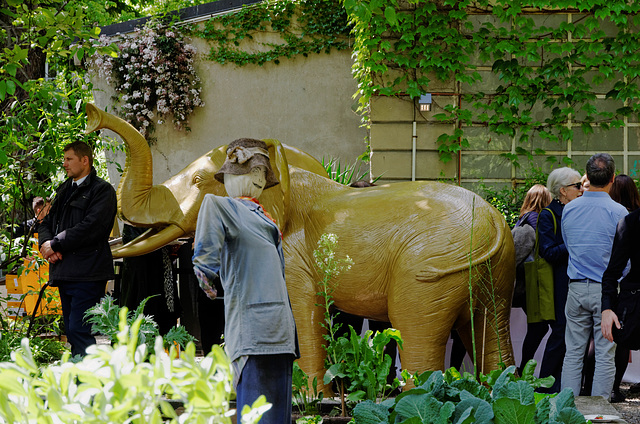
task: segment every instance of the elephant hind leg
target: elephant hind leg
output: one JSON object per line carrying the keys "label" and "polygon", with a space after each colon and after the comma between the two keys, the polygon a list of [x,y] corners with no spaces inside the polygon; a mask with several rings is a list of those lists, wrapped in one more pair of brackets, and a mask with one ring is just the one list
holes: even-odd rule
{"label": "elephant hind leg", "polygon": [[484,373],[497,368],[502,363],[507,366],[512,365],[514,361],[510,333],[511,300],[513,293],[513,285],[515,274],[513,247],[513,242],[505,242],[490,262],[483,264],[482,281],[479,281],[478,300],[474,316],[474,326],[478,360],[478,369]]}
{"label": "elephant hind leg", "polygon": [[512,239],[508,238],[503,243],[502,247],[496,255],[491,259],[492,275],[495,297],[495,307],[491,309],[489,318],[493,328],[492,335],[496,338],[500,348],[501,355],[496,357],[507,366],[513,365],[515,363],[511,341],[510,323],[511,315],[511,306],[513,294],[515,277],[515,256]]}
{"label": "elephant hind leg", "polygon": [[[470,320],[459,326],[458,331],[473,361],[473,342],[475,339],[475,365],[478,372],[486,373],[497,368],[502,363],[508,366],[514,363],[510,334],[510,323],[511,301],[513,286],[513,272],[503,269],[511,262],[507,261],[502,265],[489,267],[489,263],[479,265],[477,269],[478,273],[477,290],[474,290],[474,304],[473,329]],[[492,260],[493,264],[499,263],[500,256]]]}
{"label": "elephant hind leg", "polygon": [[421,373],[430,370],[444,370],[446,345],[448,340],[448,332],[436,335],[434,334],[426,335],[422,327],[417,332],[415,328],[399,328],[403,342],[403,348],[399,351],[402,370],[407,370],[412,374],[417,372]]}
{"label": "elephant hind leg", "polygon": [[451,329],[459,313],[456,307],[452,306],[448,296],[433,298],[424,293],[417,295],[408,296],[390,306],[389,315],[393,326],[400,331],[403,342],[403,347],[400,351],[401,368],[412,373],[434,370],[443,370],[445,363],[446,347]]}
{"label": "elephant hind leg", "polygon": [[473,349],[474,349],[472,338],[472,334],[470,322],[468,322],[463,325],[457,328],[456,330],[459,336],[462,341],[468,355],[473,364],[475,358]]}
{"label": "elephant hind leg", "polygon": [[481,307],[474,312],[473,328],[470,321],[457,328],[458,333],[463,342],[476,371],[485,374],[491,370],[497,368],[500,362],[504,362],[503,341],[496,331],[494,324],[490,321],[494,319],[490,314],[485,314],[485,309]]}

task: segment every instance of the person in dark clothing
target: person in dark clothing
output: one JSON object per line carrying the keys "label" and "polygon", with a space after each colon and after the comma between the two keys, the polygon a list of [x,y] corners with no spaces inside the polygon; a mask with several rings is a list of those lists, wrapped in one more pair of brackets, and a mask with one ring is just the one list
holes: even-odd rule
{"label": "person in dark clothing", "polygon": [[[614,182],[609,193],[612,199],[626,207],[630,213],[640,208],[640,194],[632,178],[624,174],[621,174],[615,177]],[[613,389],[611,396],[611,402],[614,403],[625,401],[625,397],[620,390],[620,385],[627,368],[629,361],[630,353],[629,349],[618,346],[616,349],[615,358],[616,371]]]}
{"label": "person in dark clothing", "polygon": [[552,171],[548,176],[547,186],[553,197],[551,203],[540,212],[538,220],[539,244],[539,255],[552,265],[554,280],[554,300],[555,320],[550,322],[551,333],[546,343],[540,370],[540,377],[554,376],[555,380],[554,385],[547,390],[540,390],[555,393],[560,391],[562,369],[565,352],[565,328],[566,324],[565,307],[568,291],[569,280],[567,275],[568,257],[568,252],[563,239],[561,228],[561,223],[564,206],[582,195],[581,174],[572,168],[563,167]]}
{"label": "person in dark clothing", "polygon": [[[121,298],[119,304],[126,307],[130,310],[135,310],[145,298],[150,297],[145,306],[144,313],[153,317],[154,321],[158,324],[158,328],[161,335],[165,335],[171,328],[175,327],[180,316],[180,304],[177,288],[175,283],[170,255],[171,247],[165,246],[162,248],[144,255],[124,258],[121,276]],[[123,245],[145,232],[146,228],[135,227],[125,224],[123,228]]]}
{"label": "person in dark clothing", "polygon": [[[613,324],[619,329],[621,328],[619,318],[614,311],[616,308],[619,297],[624,296],[640,288],[640,249],[636,248],[637,241],[640,236],[640,209],[636,209],[621,220],[618,224],[612,248],[611,258],[607,268],[603,275],[602,290],[602,323],[601,327],[603,335],[608,341],[613,342],[612,328]],[[622,275],[629,260],[631,265],[628,273],[620,282],[620,293],[618,293],[618,280]]]}
{"label": "person in dark clothing", "polygon": [[58,187],[49,213],[38,227],[40,251],[42,255],[50,264],[49,282],[53,287],[59,287],[65,332],[71,347],[72,354],[85,356],[87,347],[95,343],[95,338],[91,333],[91,325],[84,322],[84,315],[86,310],[98,303],[105,292],[107,280],[114,278],[113,260],[108,240],[115,218],[117,202],[115,190],[109,183],[98,177],[93,166],[93,153],[91,147],[80,140],[64,146],[64,168],[69,178]]}
{"label": "person in dark clothing", "polygon": [[190,310],[194,312],[192,317],[185,316],[189,311],[185,306],[184,325],[189,328],[190,319],[196,319],[197,325],[193,322],[193,335],[198,337],[204,356],[208,354],[214,345],[222,344],[225,324],[224,301],[224,290],[219,280],[214,281],[216,293],[215,299],[210,299],[200,287],[194,272],[192,260],[193,254],[193,237],[182,242],[176,252],[177,258],[179,263],[178,270],[180,285],[182,305],[190,304]]}
{"label": "person in dark clothing", "polygon": [[45,199],[37,195],[32,202],[32,208],[34,213],[34,217],[24,221],[21,225],[17,226],[13,236],[17,237],[26,235],[31,236],[33,233],[37,233],[37,228],[49,211],[51,206],[51,201],[49,198]]}

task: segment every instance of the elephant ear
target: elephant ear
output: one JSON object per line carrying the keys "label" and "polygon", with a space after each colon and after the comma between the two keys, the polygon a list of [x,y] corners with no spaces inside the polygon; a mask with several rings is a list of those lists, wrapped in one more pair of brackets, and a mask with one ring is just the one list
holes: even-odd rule
{"label": "elephant ear", "polygon": [[[214,175],[223,165],[227,157],[226,152],[228,145],[223,145],[208,153],[208,156],[212,165],[211,168],[211,175],[207,176],[209,178],[215,181]],[[228,195],[225,190],[224,195]],[[223,187],[225,185],[219,184]],[[195,183],[198,184],[197,180]]]}
{"label": "elephant ear", "polygon": [[273,171],[280,182],[281,183],[264,191],[260,197],[260,203],[264,206],[265,210],[272,215],[281,231],[284,232],[287,221],[290,201],[290,181],[288,164],[283,145],[278,140],[272,139],[264,139],[263,141],[267,144],[269,152],[270,160]]}

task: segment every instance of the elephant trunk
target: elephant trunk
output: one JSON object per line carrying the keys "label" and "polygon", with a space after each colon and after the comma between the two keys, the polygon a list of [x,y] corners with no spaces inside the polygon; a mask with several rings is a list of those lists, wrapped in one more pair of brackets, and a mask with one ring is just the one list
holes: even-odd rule
{"label": "elephant trunk", "polygon": [[141,222],[133,217],[128,216],[130,211],[138,211],[144,208],[152,189],[153,179],[152,156],[146,140],[132,125],[117,117],[101,110],[92,104],[86,104],[87,120],[87,134],[103,128],[110,129],[119,135],[125,143],[127,153],[124,171],[117,190],[118,204],[118,214],[123,220],[144,225],[149,223]]}
{"label": "elephant trunk", "polygon": [[112,254],[114,258],[130,257],[142,255],[152,252],[165,245],[184,235],[185,233],[178,225],[171,225],[161,230],[154,228],[148,230],[140,236],[126,244],[112,250]]}

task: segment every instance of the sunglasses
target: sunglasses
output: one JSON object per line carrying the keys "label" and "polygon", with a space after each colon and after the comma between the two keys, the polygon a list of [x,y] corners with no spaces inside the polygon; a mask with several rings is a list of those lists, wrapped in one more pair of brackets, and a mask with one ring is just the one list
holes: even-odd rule
{"label": "sunglasses", "polygon": [[564,187],[572,187],[572,186],[579,190],[580,190],[582,186],[582,182],[575,182],[577,183],[567,185]]}

